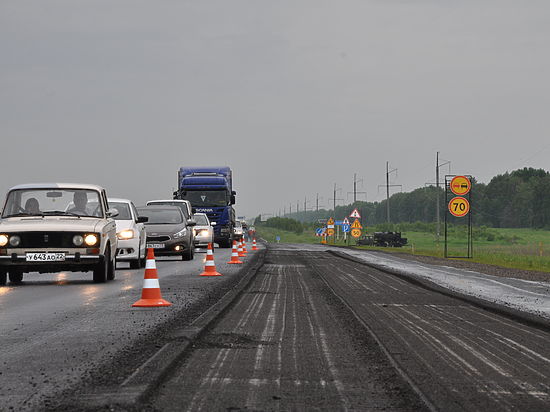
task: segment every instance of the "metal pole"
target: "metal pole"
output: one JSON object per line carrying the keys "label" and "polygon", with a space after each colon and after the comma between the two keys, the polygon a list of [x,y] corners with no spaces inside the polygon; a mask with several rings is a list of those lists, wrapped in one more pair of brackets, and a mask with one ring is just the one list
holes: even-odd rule
{"label": "metal pole", "polygon": [[437,152],[436,155],[436,239],[439,244],[440,238],[440,209],[439,188],[439,152]]}
{"label": "metal pole", "polygon": [[316,199],[316,210],[318,213],[319,207],[319,195],[317,192]]}
{"label": "metal pole", "polygon": [[390,209],[389,200],[390,202],[389,195],[389,162],[386,162],[386,179],[387,199],[387,222],[389,225],[390,221]]}
{"label": "metal pole", "polygon": [[356,179],[356,175],[354,172],[353,192],[354,196],[354,205],[356,202],[356,185],[357,181]]}
{"label": "metal pole", "polygon": [[336,183],[334,184],[333,199],[333,213],[335,216],[336,200]]}

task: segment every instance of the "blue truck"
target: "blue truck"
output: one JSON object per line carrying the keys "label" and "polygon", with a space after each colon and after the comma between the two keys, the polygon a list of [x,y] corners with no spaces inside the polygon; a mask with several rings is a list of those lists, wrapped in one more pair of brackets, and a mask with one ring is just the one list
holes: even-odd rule
{"label": "blue truck", "polygon": [[189,200],[195,212],[206,213],[211,222],[216,222],[214,229],[214,240],[221,248],[228,248],[232,246],[233,234],[235,223],[235,212],[232,206],[235,202],[235,197],[236,193],[232,187],[232,170],[228,167],[181,167],[178,172],[178,189],[174,194],[174,199]]}

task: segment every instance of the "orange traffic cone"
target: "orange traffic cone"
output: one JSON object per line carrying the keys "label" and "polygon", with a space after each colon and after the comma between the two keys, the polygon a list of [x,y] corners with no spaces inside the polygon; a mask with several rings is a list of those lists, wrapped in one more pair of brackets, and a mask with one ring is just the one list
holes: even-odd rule
{"label": "orange traffic cone", "polygon": [[221,276],[223,275],[218,272],[217,272],[214,261],[214,256],[212,250],[212,243],[208,243],[206,259],[204,271],[199,275],[202,276]]}
{"label": "orange traffic cone", "polygon": [[147,248],[147,258],[141,299],[136,302],[131,306],[136,307],[156,307],[171,306],[171,303],[162,298],[159,284],[157,271],[155,261],[154,250],[151,248]]}
{"label": "orange traffic cone", "polygon": [[246,248],[246,242],[244,238],[242,240],[242,245],[243,253],[246,255],[248,252]]}
{"label": "orange traffic cone", "polygon": [[253,251],[258,250],[258,248],[256,242],[256,238],[253,238],[253,244],[252,249]]}
{"label": "orange traffic cone", "polygon": [[238,250],[237,248],[238,254],[238,256],[241,257],[245,257],[245,253],[243,252],[242,245],[242,240],[239,240],[238,245]]}
{"label": "orange traffic cone", "polygon": [[231,264],[244,264],[242,263],[244,262],[240,261],[237,249],[237,244],[235,240],[234,239],[233,244],[231,259],[229,262],[226,263]]}

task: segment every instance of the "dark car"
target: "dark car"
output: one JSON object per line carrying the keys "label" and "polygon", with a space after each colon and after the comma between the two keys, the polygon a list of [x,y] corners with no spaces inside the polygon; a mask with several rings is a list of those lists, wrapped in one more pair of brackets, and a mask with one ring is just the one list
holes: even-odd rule
{"label": "dark car", "polygon": [[145,223],[147,235],[147,247],[155,249],[155,255],[159,256],[168,255],[181,255],[183,260],[192,260],[194,256],[193,234],[191,226],[195,224],[187,220],[179,207],[175,206],[154,206],[138,207],[138,215],[147,217],[149,222]]}

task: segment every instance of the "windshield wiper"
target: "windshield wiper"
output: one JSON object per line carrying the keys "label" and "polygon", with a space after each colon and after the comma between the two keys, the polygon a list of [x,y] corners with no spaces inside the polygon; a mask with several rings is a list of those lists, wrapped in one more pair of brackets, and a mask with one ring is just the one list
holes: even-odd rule
{"label": "windshield wiper", "polygon": [[4,218],[15,217],[34,217],[32,216],[40,217],[44,217],[44,214],[42,213],[33,213],[25,212],[21,212],[19,213],[11,214],[3,217],[6,217]]}
{"label": "windshield wiper", "polygon": [[81,216],[75,213],[67,211],[60,211],[54,210],[56,211],[48,211],[44,212],[44,215],[65,215],[74,216],[80,218],[81,218]]}

